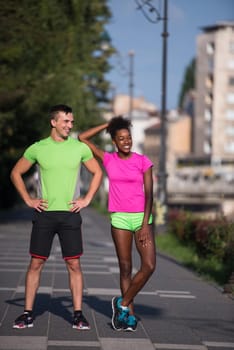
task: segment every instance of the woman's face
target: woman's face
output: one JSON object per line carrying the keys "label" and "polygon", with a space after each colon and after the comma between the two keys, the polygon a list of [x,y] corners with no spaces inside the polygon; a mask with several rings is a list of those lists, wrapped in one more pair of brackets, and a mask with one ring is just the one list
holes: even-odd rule
{"label": "woman's face", "polygon": [[125,154],[129,153],[131,151],[132,143],[132,139],[131,134],[128,129],[121,129],[117,131],[113,141],[117,148],[119,152],[121,152]]}

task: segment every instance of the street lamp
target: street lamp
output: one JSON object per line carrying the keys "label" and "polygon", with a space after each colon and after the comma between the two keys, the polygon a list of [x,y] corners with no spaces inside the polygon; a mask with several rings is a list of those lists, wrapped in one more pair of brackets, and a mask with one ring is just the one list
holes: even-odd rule
{"label": "street lamp", "polygon": [[128,82],[129,102],[129,106],[127,112],[129,120],[133,119],[132,118],[133,107],[134,91],[134,62],[135,52],[131,49],[128,53],[129,62],[128,66],[125,64],[123,58],[119,52],[117,51],[115,55],[114,55],[117,60],[117,64],[116,65],[120,74],[121,75],[125,77],[126,75],[128,78]]}
{"label": "street lamp", "polygon": [[162,60],[162,79],[161,102],[161,122],[160,126],[161,134],[161,138],[159,160],[158,185],[157,191],[156,212],[156,226],[158,232],[165,232],[166,228],[167,220],[167,184],[166,161],[166,143],[167,133],[166,124],[167,112],[166,103],[167,81],[167,42],[168,32],[167,28],[168,12],[168,1],[164,0],[163,13],[162,18],[160,14],[161,11],[156,8],[152,5],[152,0],[135,0],[138,6],[137,10],[140,9],[145,17],[152,23],[156,23],[161,20],[163,21],[163,28],[162,37],[163,41]]}
{"label": "street lamp", "polygon": [[129,119],[132,120],[133,102],[133,92],[134,84],[133,80],[134,72],[134,51],[129,51],[128,56],[129,54]]}

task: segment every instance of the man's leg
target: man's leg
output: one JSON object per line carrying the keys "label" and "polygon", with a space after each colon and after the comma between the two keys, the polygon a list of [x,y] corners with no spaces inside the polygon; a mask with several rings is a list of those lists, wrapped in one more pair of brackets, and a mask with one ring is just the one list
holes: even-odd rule
{"label": "man's leg", "polygon": [[32,257],[28,268],[26,276],[25,289],[25,310],[29,310],[32,311],[36,295],[36,293],[38,289],[40,281],[41,272],[45,262],[45,260],[43,259]]}
{"label": "man's leg", "polygon": [[82,308],[83,285],[83,275],[81,269],[80,263],[80,259],[76,258],[72,259],[70,259],[66,260],[66,265],[68,270],[69,276],[69,284],[72,296],[74,310],[81,310]]}
{"label": "man's leg", "polygon": [[28,270],[26,275],[25,288],[25,306],[24,313],[22,314],[14,321],[13,328],[20,329],[28,328],[29,327],[33,327],[33,317],[32,312],[36,295],[39,285],[41,272],[44,265],[45,260],[44,259],[36,258],[31,258],[31,261],[28,267]]}
{"label": "man's leg", "polygon": [[70,259],[66,260],[66,263],[69,274],[69,281],[73,302],[74,312],[73,327],[74,329],[83,330],[89,330],[90,328],[89,322],[87,320],[84,316],[82,312],[82,308],[83,286],[83,275],[81,269],[80,263],[80,259],[78,258],[73,258],[75,259]]}
{"label": "man's leg", "polygon": [[82,221],[80,213],[74,213],[66,212],[59,216],[64,220],[60,220],[60,226],[58,232],[60,242],[63,256],[69,275],[69,284],[72,296],[74,312],[73,328],[80,330],[86,330],[90,329],[90,325],[82,313],[83,284],[83,274],[81,268],[80,261],[79,257],[83,254],[82,238],[81,225]]}

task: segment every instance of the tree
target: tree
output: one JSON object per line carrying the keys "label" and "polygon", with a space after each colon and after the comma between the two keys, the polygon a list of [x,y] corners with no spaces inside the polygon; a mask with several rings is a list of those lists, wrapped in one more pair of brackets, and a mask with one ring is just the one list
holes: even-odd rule
{"label": "tree", "polygon": [[195,74],[196,64],[195,59],[192,59],[192,60],[186,68],[184,74],[183,80],[179,96],[179,103],[178,101],[179,106],[182,110],[184,109],[184,105],[185,99],[187,93],[195,88]]}
{"label": "tree", "polygon": [[[108,58],[115,50],[111,47],[106,51],[101,50],[101,40],[105,27],[111,16],[106,0],[94,0],[90,1],[74,0],[40,0],[36,1],[26,0],[10,0],[6,1],[0,0],[0,72],[2,83],[0,87],[0,145],[1,155],[0,164],[1,168],[0,183],[0,207],[9,207],[12,203],[13,194],[9,178],[9,172],[15,161],[27,146],[47,134],[48,130],[48,110],[51,105],[61,103],[71,105],[78,118],[79,128],[84,128],[100,117],[99,101],[105,100],[109,85],[104,76],[109,69]],[[91,84],[93,75],[96,76],[95,85]]]}

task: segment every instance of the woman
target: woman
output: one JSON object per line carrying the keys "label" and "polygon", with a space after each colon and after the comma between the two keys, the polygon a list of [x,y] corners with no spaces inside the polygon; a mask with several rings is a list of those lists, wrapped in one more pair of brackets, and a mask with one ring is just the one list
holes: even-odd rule
{"label": "woman", "polygon": [[[137,327],[137,319],[134,314],[133,303],[134,298],[143,287],[155,270],[156,260],[155,241],[152,226],[152,208],[153,198],[152,163],[147,157],[131,151],[132,145],[132,139],[130,129],[131,125],[130,121],[120,116],[114,118],[109,122],[90,129],[80,134],[79,139],[90,147],[96,157],[101,160],[106,171],[109,181],[109,189],[108,208],[110,215],[112,237],[114,242],[119,263],[120,273],[120,286],[122,297],[113,297],[112,302],[113,315],[112,318],[112,325],[115,330],[122,330],[135,331]],[[89,140],[89,139],[105,129],[110,135],[117,151],[110,153],[99,148]],[[135,242],[141,260],[140,270],[132,278],[132,248],[133,238]]]}

